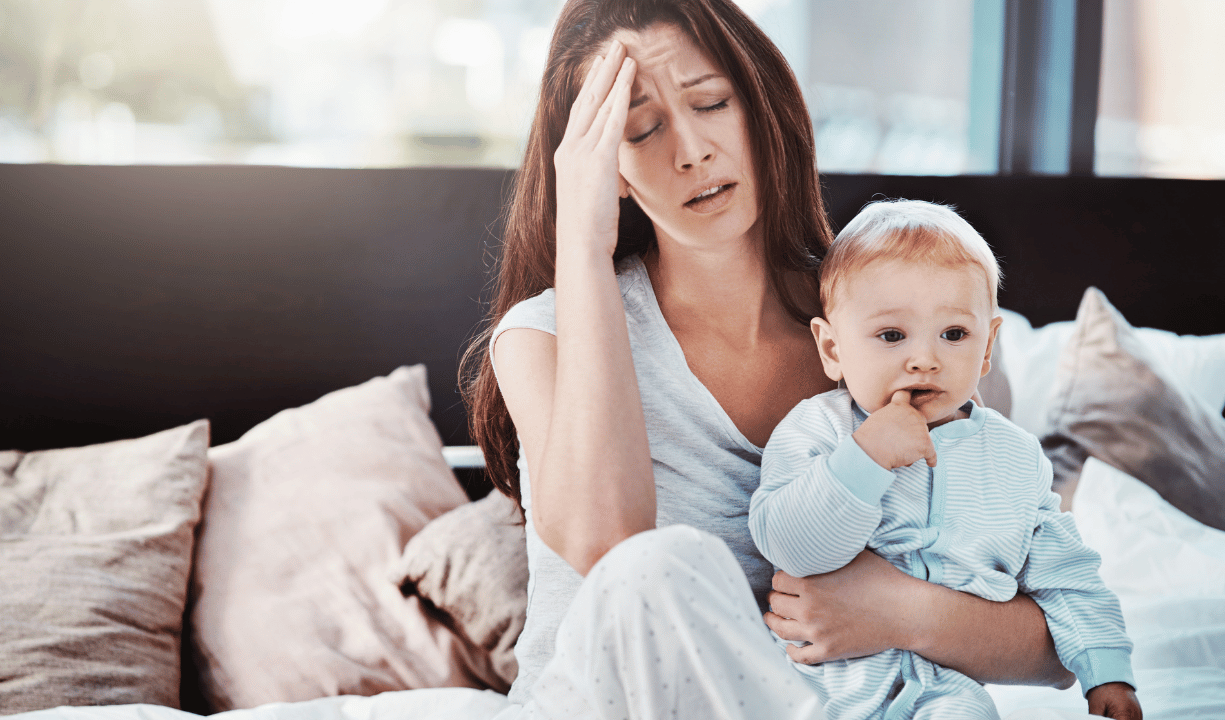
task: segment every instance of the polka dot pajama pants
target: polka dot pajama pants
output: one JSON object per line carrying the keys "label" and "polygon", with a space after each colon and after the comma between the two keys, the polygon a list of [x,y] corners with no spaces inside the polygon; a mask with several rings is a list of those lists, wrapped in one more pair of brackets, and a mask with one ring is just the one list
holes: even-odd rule
{"label": "polka dot pajama pants", "polygon": [[780,652],[763,621],[743,571],[726,545],[720,539],[687,526],[672,526],[635,535],[608,552],[587,576],[558,631],[556,653],[543,671],[526,706],[512,708],[499,718],[662,720],[670,718],[715,719],[824,719],[819,699]]}

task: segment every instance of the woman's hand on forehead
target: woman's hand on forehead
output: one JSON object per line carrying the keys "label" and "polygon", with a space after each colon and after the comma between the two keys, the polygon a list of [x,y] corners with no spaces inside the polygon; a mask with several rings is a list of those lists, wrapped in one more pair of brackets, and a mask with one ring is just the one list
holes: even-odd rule
{"label": "woman's hand on forehead", "polygon": [[632,58],[627,57],[624,44],[614,39],[605,55],[593,60],[571,110],[564,137],[554,155],[557,184],[557,224],[558,252],[585,247],[604,250],[610,258],[616,246],[619,212],[620,178],[617,155],[624,132],[636,64]]}

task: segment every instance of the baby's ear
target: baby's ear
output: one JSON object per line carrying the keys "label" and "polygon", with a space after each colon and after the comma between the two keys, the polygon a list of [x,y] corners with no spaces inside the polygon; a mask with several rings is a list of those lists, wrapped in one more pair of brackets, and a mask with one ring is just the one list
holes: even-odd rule
{"label": "baby's ear", "polygon": [[813,317],[810,323],[810,328],[816,342],[826,375],[835,382],[842,380],[843,376],[840,366],[837,343],[831,326],[825,318]]}
{"label": "baby's ear", "polygon": [[991,368],[991,360],[994,348],[994,345],[998,335],[998,331],[1003,321],[1003,317],[997,315],[990,321],[988,336],[988,342],[986,347],[984,360],[981,372],[980,377],[986,376]]}

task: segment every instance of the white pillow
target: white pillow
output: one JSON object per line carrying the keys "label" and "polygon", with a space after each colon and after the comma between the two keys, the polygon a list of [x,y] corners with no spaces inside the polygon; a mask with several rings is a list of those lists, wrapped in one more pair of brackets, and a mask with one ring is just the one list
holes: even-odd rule
{"label": "white pillow", "polygon": [[1060,351],[1072,334],[1074,322],[1070,321],[1054,323],[1035,329],[1023,315],[1012,311],[1000,309],[1003,320],[997,340],[1000,347],[999,363],[1007,378],[1011,393],[1012,404],[1010,419],[1025,430],[1040,437],[1044,434],[1047,417],[1047,409],[1053,389]]}
{"label": "white pillow", "polygon": [[1225,669],[1225,532],[1203,525],[1173,507],[1148,485],[1091,456],[1085,463],[1075,492],[1073,505],[1076,524],[1086,544],[1102,556],[1100,574],[1106,585],[1119,595],[1128,632],[1135,645],[1133,664],[1134,668],[1214,667]]}
{"label": "white pillow", "polygon": [[[1062,321],[1034,328],[1024,315],[1001,308],[1003,320],[998,339],[1000,350],[999,364],[1008,380],[1012,403],[1010,419],[1026,430],[1040,437],[1046,434],[1047,412],[1054,384],[1060,352],[1073,332],[1074,321]],[[1225,334],[1205,336],[1183,335],[1152,328],[1137,328],[1137,333],[1165,376],[1172,379],[1216,412],[1225,408]]]}

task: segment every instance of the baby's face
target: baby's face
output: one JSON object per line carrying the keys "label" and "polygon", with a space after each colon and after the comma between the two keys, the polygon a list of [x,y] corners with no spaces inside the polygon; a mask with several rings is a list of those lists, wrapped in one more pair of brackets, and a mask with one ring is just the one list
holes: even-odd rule
{"label": "baby's face", "polygon": [[827,373],[834,380],[844,379],[851,396],[869,414],[888,404],[896,390],[910,390],[912,403],[933,427],[955,419],[957,410],[974,394],[979,380],[990,368],[990,350],[1001,319],[993,316],[984,270],[973,264],[951,267],[888,260],[873,262],[843,278],[827,320],[815,318],[812,325]]}

